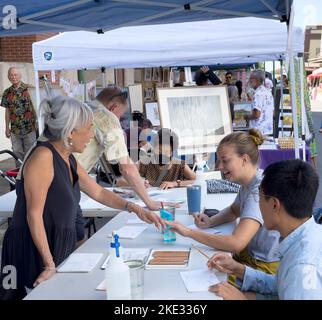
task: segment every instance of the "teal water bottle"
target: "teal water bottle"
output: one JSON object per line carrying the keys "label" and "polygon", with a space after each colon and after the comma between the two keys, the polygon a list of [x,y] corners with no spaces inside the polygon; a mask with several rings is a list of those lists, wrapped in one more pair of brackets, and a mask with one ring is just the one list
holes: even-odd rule
{"label": "teal water bottle", "polygon": [[[160,210],[160,217],[165,220],[170,221],[174,221],[175,219],[175,207],[172,207],[168,206],[161,209]],[[167,225],[163,233],[163,242],[166,243],[171,243],[176,241],[176,233],[170,229],[171,227]]]}

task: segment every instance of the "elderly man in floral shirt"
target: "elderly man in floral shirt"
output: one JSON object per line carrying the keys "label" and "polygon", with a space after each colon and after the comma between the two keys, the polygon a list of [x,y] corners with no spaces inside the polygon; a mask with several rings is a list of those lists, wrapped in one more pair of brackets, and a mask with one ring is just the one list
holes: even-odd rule
{"label": "elderly man in floral shirt", "polygon": [[5,115],[5,119],[6,129],[5,133],[7,138],[11,138],[13,152],[22,160],[27,152],[37,139],[36,135],[37,129],[37,117],[28,90],[28,86],[21,81],[21,73],[16,68],[12,67],[8,71],[8,78],[12,85],[12,86],[5,90],[2,97],[1,105],[6,108]]}

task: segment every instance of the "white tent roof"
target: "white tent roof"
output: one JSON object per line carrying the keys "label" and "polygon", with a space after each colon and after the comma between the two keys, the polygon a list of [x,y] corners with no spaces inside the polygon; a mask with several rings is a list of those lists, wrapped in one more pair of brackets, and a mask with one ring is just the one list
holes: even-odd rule
{"label": "white tent roof", "polygon": [[[99,68],[103,67],[116,68],[150,67],[155,66],[177,66],[242,63],[251,63],[259,61],[285,59],[287,40],[287,32],[286,25],[277,21],[257,18],[237,18],[231,19],[159,25],[128,27],[117,29],[101,34],[84,31],[66,32],[51,38],[33,44],[33,58],[35,70],[55,70],[66,69]],[[295,29],[293,52],[303,52],[303,32],[299,29]]]}

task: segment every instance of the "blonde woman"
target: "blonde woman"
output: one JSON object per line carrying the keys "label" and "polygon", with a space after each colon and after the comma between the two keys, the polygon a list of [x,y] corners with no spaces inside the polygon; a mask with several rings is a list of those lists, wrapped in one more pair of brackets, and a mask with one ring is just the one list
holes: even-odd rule
{"label": "blonde woman", "polygon": [[239,222],[231,235],[211,234],[198,230],[191,229],[177,222],[165,222],[169,225],[172,226],[173,230],[184,236],[189,237],[208,246],[221,250],[229,251],[234,253],[234,258],[238,261],[271,274],[275,273],[278,265],[279,258],[277,252],[277,248],[279,240],[279,233],[276,231],[268,231],[263,225],[263,219],[260,211],[258,191],[262,177],[262,170],[258,169],[259,155],[258,147],[264,140],[261,134],[258,130],[252,129],[248,133],[242,132],[236,132],[227,136],[221,141],[217,150],[218,160],[218,169],[221,170],[225,178],[229,181],[239,183],[241,188],[234,202],[228,207],[222,210],[215,216],[209,217],[204,214],[199,214],[195,216],[195,224],[200,228],[205,228],[214,227],[226,223],[235,221],[239,218]]}

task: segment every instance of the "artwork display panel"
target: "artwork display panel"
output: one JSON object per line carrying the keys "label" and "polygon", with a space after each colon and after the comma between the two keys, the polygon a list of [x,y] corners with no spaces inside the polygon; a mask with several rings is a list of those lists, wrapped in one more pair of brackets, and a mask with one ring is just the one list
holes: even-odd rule
{"label": "artwork display panel", "polygon": [[215,151],[217,146],[223,137],[232,132],[232,124],[230,114],[228,95],[226,86],[188,87],[164,88],[157,88],[161,126],[174,130],[179,135],[179,148],[178,153],[183,154],[207,152]]}

